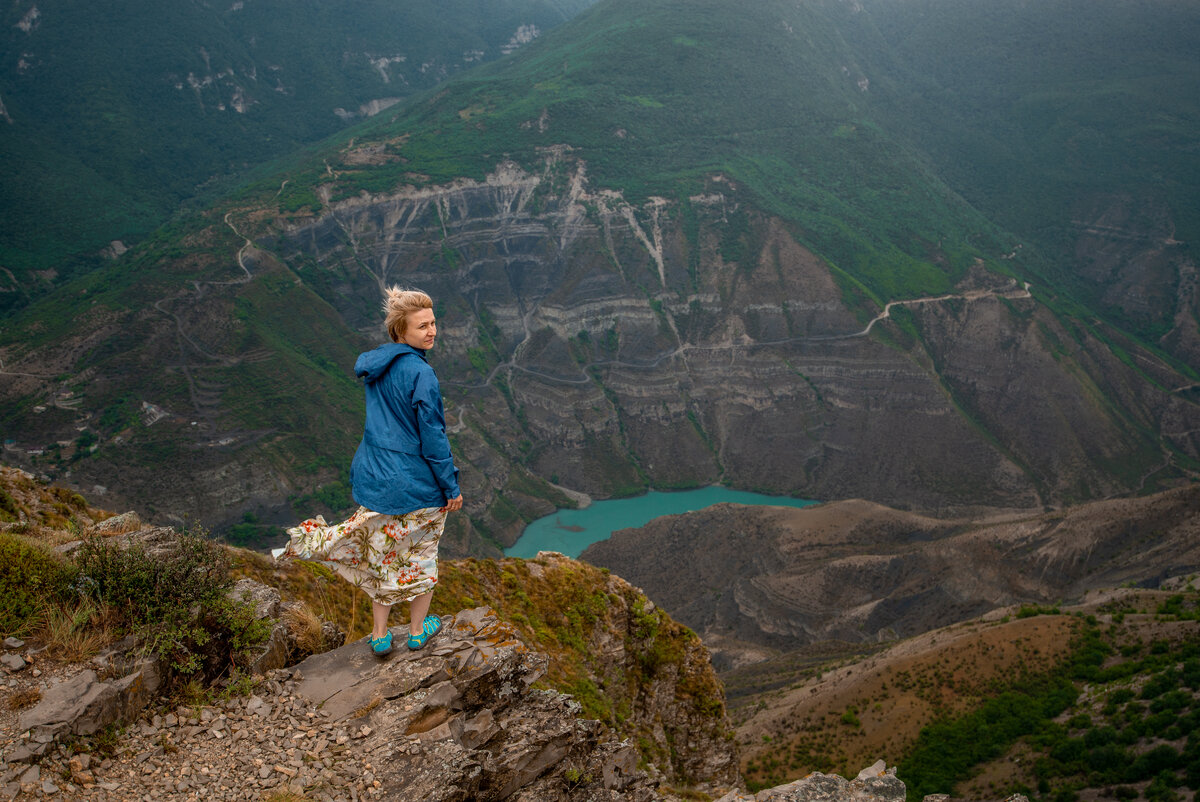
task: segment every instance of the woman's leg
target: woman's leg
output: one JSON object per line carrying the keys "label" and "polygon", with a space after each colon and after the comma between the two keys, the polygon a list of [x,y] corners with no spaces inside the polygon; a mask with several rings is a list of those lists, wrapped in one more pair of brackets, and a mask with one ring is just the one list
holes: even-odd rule
{"label": "woman's leg", "polygon": [[431,590],[423,594],[414,598],[410,602],[410,635],[421,635],[424,620],[430,607],[433,591]]}
{"label": "woman's leg", "polygon": [[385,636],[388,628],[387,624],[390,611],[390,605],[384,605],[374,601],[372,603],[373,625],[372,637],[376,639],[381,638]]}

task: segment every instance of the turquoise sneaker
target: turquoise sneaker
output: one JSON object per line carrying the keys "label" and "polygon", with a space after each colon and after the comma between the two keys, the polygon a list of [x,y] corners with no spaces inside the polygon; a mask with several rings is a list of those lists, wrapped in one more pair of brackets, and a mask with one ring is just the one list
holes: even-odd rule
{"label": "turquoise sneaker", "polygon": [[421,634],[415,635],[410,634],[407,645],[410,650],[418,650],[424,647],[430,638],[440,632],[443,626],[443,621],[439,616],[431,615],[427,615],[423,621]]}
{"label": "turquoise sneaker", "polygon": [[377,639],[372,637],[368,637],[368,643],[372,651],[376,656],[383,657],[391,653],[393,646],[393,632],[389,629],[383,637]]}

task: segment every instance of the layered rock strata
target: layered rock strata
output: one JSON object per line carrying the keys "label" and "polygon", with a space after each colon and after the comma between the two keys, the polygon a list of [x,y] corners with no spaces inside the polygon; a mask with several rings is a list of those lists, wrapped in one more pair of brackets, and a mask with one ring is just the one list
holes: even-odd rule
{"label": "layered rock strata", "polygon": [[[163,288],[155,310],[87,312],[87,338],[4,355],[7,399],[54,398],[53,415],[23,417],[40,440],[78,436],[90,394],[144,396],[150,386],[172,393],[153,416],[154,436],[108,446],[71,466],[73,483],[105,485],[109,494],[231,524],[249,509],[287,521],[284,499],[337,477],[331,466],[349,458],[361,428],[361,411],[330,371],[347,380],[355,351],[380,340],[378,288],[393,283],[423,287],[437,298],[441,337],[431,356],[442,382],[468,509],[447,535],[446,553],[492,555],[517,537],[526,521],[566,503],[551,483],[600,496],[712,483],[822,499],[861,497],[909,509],[1033,508],[1164,487],[1187,476],[1200,455],[1200,411],[1186,370],[1098,323],[1071,319],[1040,300],[1040,291],[989,268],[985,259],[956,274],[957,285],[935,296],[872,299],[834,267],[809,251],[786,223],[754,209],[744,191],[717,175],[693,198],[635,203],[588,184],[585,164],[553,148],[538,172],[503,163],[484,180],[336,197],[331,184],[319,215],[278,216],[271,210],[244,210],[207,233],[231,246],[230,260],[181,260],[163,274],[187,276],[192,289]],[[284,294],[287,308],[308,310],[290,348],[270,345],[274,324],[231,315],[237,308],[276,314]],[[289,378],[286,403],[261,414],[274,385],[262,366],[274,358]],[[43,377],[76,375],[69,389]],[[122,450],[120,488],[110,482]],[[81,366],[83,350],[106,357]],[[950,258],[931,246],[936,265]]]}

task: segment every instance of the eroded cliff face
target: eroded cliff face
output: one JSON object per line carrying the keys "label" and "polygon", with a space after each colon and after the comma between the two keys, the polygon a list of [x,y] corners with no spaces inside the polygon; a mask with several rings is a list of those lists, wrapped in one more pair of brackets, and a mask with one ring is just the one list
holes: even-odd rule
{"label": "eroded cliff face", "polygon": [[[1179,476],[1169,449],[1194,457],[1197,406],[1170,390],[1184,381],[1164,362],[1141,354],[1148,367],[1127,365],[1082,325],[1057,317],[1022,285],[979,266],[947,297],[905,300],[881,320],[847,304],[848,293],[826,264],[803,247],[783,223],[750,209],[737,187],[717,176],[706,193],[679,204],[653,198],[640,206],[587,186],[585,166],[560,153],[549,155],[540,176],[503,166],[485,182],[350,199],[261,241],[365,331],[376,325],[368,303],[380,284],[399,283],[426,287],[438,300],[443,332],[433,359],[465,426],[506,457],[520,460],[541,477],[597,495],[713,482],[826,499],[860,495],[904,507],[1025,506],[1138,490],[1150,479]],[[476,472],[475,495],[500,489]],[[1144,381],[1145,371],[1162,378],[1158,385]]]}
{"label": "eroded cliff face", "polygon": [[1154,192],[1138,197],[1127,193],[1083,195],[1072,210],[1074,257],[1078,280],[1102,306],[1119,311],[1167,351],[1193,367],[1200,363],[1200,336],[1196,322],[1196,310],[1200,308],[1195,260],[1186,243],[1176,239],[1175,223],[1167,203]]}

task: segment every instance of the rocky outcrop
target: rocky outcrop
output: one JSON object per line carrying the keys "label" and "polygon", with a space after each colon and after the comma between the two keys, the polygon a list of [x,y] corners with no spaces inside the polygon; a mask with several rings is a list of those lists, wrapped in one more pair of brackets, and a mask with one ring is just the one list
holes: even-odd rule
{"label": "rocky outcrop", "polygon": [[860,772],[858,776],[849,781],[839,776],[815,772],[800,780],[751,794],[734,790],[722,797],[716,802],[903,802],[906,798],[906,787],[896,776],[896,768],[887,768],[882,760]]}
{"label": "rocky outcrop", "polygon": [[132,510],[127,512],[117,515],[94,524],[89,531],[89,535],[104,537],[120,535],[138,531],[143,528],[143,523],[139,515]]}
{"label": "rocky outcrop", "polygon": [[[836,775],[815,772],[799,780],[752,794],[735,790],[721,797],[716,802],[903,802],[906,798],[906,786],[896,776],[896,768],[886,768],[883,760],[863,770],[851,781]],[[950,798],[948,794],[925,795],[923,802],[949,802]],[[1028,798],[1020,794],[1015,794],[1006,798],[1003,802],[1029,802]]]}
{"label": "rocky outcrop", "polygon": [[[46,690],[39,703],[19,717],[19,727],[23,732],[22,740],[4,756],[9,763],[19,763],[37,760],[58,741],[66,737],[94,735],[106,728],[136,719],[166,689],[172,674],[167,662],[152,654],[136,636],[129,636],[93,658],[87,668],[72,674]],[[229,599],[249,606],[252,620],[268,622],[270,635],[242,656],[241,670],[250,676],[261,676],[292,663],[303,650],[284,616],[295,603],[281,603],[279,591],[248,579],[242,579],[229,591]],[[153,554],[152,549],[168,549],[178,545],[171,529],[149,529],[126,536]],[[345,634],[326,621],[321,634],[325,648],[334,648],[344,642]],[[11,660],[21,660],[18,655],[4,655]]]}
{"label": "rocky outcrop", "polygon": [[733,785],[738,777],[737,755],[726,711],[723,688],[711,664],[708,651],[695,633],[673,620],[638,589],[616,575],[553,552],[541,552],[535,559],[465,560],[442,565],[438,594],[439,602],[467,607],[481,600],[494,607],[529,647],[550,656],[547,684],[573,694],[582,705],[584,717],[598,719],[638,747],[640,759],[652,776],[676,785],[717,787]]}
{"label": "rocky outcrop", "polygon": [[615,741],[600,723],[579,718],[580,706],[556,692],[532,690],[530,686],[546,673],[547,657],[533,653],[485,608],[460,612],[423,652],[400,650],[382,662],[358,643],[307,659],[294,670],[296,693],[327,711],[334,722],[350,722],[369,733],[358,746],[374,765],[385,797],[436,800],[543,799],[652,799],[648,777],[636,770],[637,750],[632,744]]}
{"label": "rocky outcrop", "polygon": [[482,800],[647,800],[675,798],[638,768],[637,747],[616,737],[601,723],[580,717],[580,706],[568,696],[532,686],[546,671],[547,657],[531,651],[486,608],[458,613],[421,652],[400,648],[385,660],[372,655],[363,640],[308,659],[293,668],[273,670],[249,695],[202,707],[159,711],[129,723],[118,757],[87,756],[87,763],[72,764],[75,750],[49,743],[39,766],[16,765],[7,752],[0,764],[0,790],[34,790],[44,779],[73,799],[110,799],[131,788],[157,798],[258,799],[274,789],[321,800],[363,799]]}
{"label": "rocky outcrop", "polygon": [[65,736],[93,735],[112,724],[133,719],[150,703],[160,689],[164,672],[157,660],[144,658],[136,661],[129,671],[118,679],[102,680],[94,669],[87,669],[49,689],[44,700],[20,718],[20,728],[27,733],[27,739],[5,754],[5,761],[12,763],[31,762],[43,755],[54,742]]}

